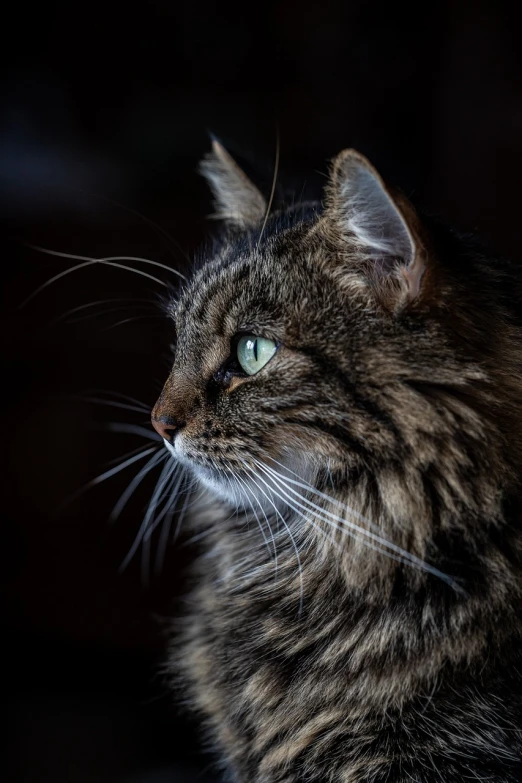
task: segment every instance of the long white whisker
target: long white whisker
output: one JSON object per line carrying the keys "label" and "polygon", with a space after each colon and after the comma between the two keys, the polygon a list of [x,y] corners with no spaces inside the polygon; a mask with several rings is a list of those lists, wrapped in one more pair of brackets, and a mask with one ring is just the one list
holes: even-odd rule
{"label": "long white whisker", "polygon": [[274,172],[270,196],[264,219],[256,246],[256,250],[258,249],[266,226],[274,198],[277,178],[279,167],[280,143],[279,133],[277,130],[276,141],[276,148],[275,155]]}
{"label": "long white whisker", "polygon": [[151,543],[151,537],[146,535],[154,524],[156,512],[160,504],[162,503],[169,486],[172,480],[172,475],[176,468],[176,463],[167,462],[158,481],[156,489],[152,497],[147,510],[145,518],[149,521],[145,528],[141,541],[142,546],[141,557],[141,568],[142,584],[148,585],[150,575]]}
{"label": "long white whisker", "polygon": [[[329,536],[314,522],[314,518],[325,523],[330,527],[357,540],[361,540],[359,536],[349,529],[343,528],[328,519],[325,511],[320,515],[295,500],[292,503],[292,498],[281,487],[279,491],[273,490],[275,495],[297,513],[306,523],[310,524],[322,535],[338,548],[340,548],[339,544]],[[362,543],[372,550],[392,560],[411,566],[418,567],[414,563],[399,555],[394,554],[387,550],[374,544],[362,539]],[[306,511],[307,515],[303,514],[293,503]],[[281,483],[277,482],[280,487]]]}
{"label": "long white whisker", "polygon": [[172,508],[172,506],[176,499],[176,492],[182,480],[182,472],[180,476],[180,463],[175,463],[169,477],[169,481],[163,494],[165,499],[164,506],[160,513],[156,516],[144,535],[144,541],[150,539],[159,525]]}
{"label": "long white whisker", "polygon": [[[305,522],[309,524],[331,543],[332,545],[341,550],[342,548],[339,543],[326,533],[319,525],[314,522],[314,518],[306,515],[295,505],[293,503],[289,495],[286,499],[275,490],[275,494],[287,505]],[[333,525],[329,521],[328,524]],[[334,529],[340,529],[335,527],[334,527]]]}
{"label": "long white whisker", "polygon": [[[377,541],[377,542],[385,547],[389,547],[403,556],[414,561],[424,562],[381,536],[374,534],[350,521],[336,515],[326,509],[322,508],[287,485],[288,483],[295,484],[314,492],[313,488],[301,482],[297,482],[285,477],[281,474],[256,460],[259,467],[275,480],[279,479],[288,491],[302,500],[315,510],[322,514],[331,518],[359,534]],[[323,496],[323,493],[316,492],[318,493],[314,493]],[[324,495],[325,499],[330,499],[328,496]]]}
{"label": "long white whisker", "polygon": [[186,547],[191,545],[211,535],[215,531],[211,528],[208,528],[196,534],[185,540],[181,546]]}
{"label": "long white whisker", "polygon": [[131,457],[115,467],[103,473],[91,480],[85,485],[75,492],[70,495],[63,503],[61,507],[63,508],[67,506],[83,495],[87,490],[101,483],[111,477],[115,475],[136,462],[144,458],[149,454],[157,450],[158,446],[154,446],[145,449],[138,454]]}
{"label": "long white whisker", "polygon": [[122,258],[118,256],[95,259],[83,256],[78,256],[42,248],[37,246],[29,245],[31,248],[50,255],[61,257],[76,259],[85,259],[83,262],[67,269],[55,275],[40,286],[27,297],[19,306],[21,308],[28,304],[34,297],[53,283],[73,272],[93,265],[100,264],[114,267],[129,271],[152,280],[163,287],[169,288],[167,284],[156,277],[148,273],[123,264],[117,263],[114,259]]}
{"label": "long white whisker", "polygon": [[[267,514],[261,503],[254,493],[249,493],[247,483],[241,479],[248,497],[253,499],[257,504],[264,517],[271,539],[274,552],[274,566],[275,570],[274,572],[275,578],[277,578],[278,564],[278,560],[276,539]],[[255,511],[252,500],[250,500],[251,508],[262,530],[261,524]],[[241,460],[248,473],[251,470],[245,460],[241,459]]]}
{"label": "long white whisker", "polygon": [[120,572],[124,571],[131,561],[142,542],[145,533],[148,527],[151,518],[156,508],[158,499],[164,487],[166,481],[170,475],[173,466],[167,463],[163,468],[157,481],[156,486],[148,505],[144,518],[136,535],[132,545],[127,555],[120,566]]}
{"label": "long white whisker", "polygon": [[106,331],[117,328],[122,325],[140,320],[164,320],[164,316],[160,315],[148,314],[149,315],[135,316],[123,319],[104,328],[102,331]]}
{"label": "long white whisker", "polygon": [[178,478],[175,486],[172,491],[172,497],[159,538],[154,565],[154,572],[161,575],[166,554],[172,523],[178,500],[180,488],[186,475],[185,469],[180,465]]}
{"label": "long white whisker", "polygon": [[[169,266],[153,260],[140,257],[121,255],[105,257],[100,259],[81,255],[73,254],[52,250],[38,246],[29,244],[30,248],[46,254],[58,257],[68,258],[72,260],[96,262],[102,262],[111,265],[119,261],[133,261],[155,266],[165,270],[175,275],[184,280],[187,280],[183,274]],[[132,268],[128,268],[132,271],[137,271]],[[152,278],[158,282],[157,278]]]}
{"label": "long white whisker", "polygon": [[189,502],[191,495],[191,491],[194,484],[189,484],[185,489],[185,496],[184,501],[179,513],[172,541],[174,543],[176,542],[178,537],[181,530],[182,524],[186,514],[188,507]]}
{"label": "long white whisker", "polygon": [[168,456],[164,452],[160,451],[152,457],[132,480],[122,494],[112,510],[108,520],[111,522],[115,522],[121,514],[124,508],[132,496],[139,485],[150,471],[154,467],[160,462]]}
{"label": "long white whisker", "polygon": [[84,391],[84,394],[91,395],[91,394],[98,395],[103,394],[107,394],[117,398],[119,398],[132,403],[143,408],[144,412],[150,412],[150,405],[138,399],[126,394],[117,391],[100,388],[89,388]]}
{"label": "long white whisker", "polygon": [[142,443],[141,445],[113,459],[107,461],[104,465],[107,466],[113,465],[117,463],[119,464],[121,461],[135,454],[141,453],[144,447]]}
{"label": "long white whisker", "polygon": [[[272,555],[270,544],[266,536],[261,522],[254,507],[252,500],[252,496],[250,492],[247,484],[239,475],[235,474],[235,478],[243,487],[245,496],[253,513],[270,556]],[[277,575],[277,550],[274,536],[268,521],[266,514],[264,514],[265,518],[272,540],[274,552],[275,572]],[[264,512],[261,505],[255,496],[254,497],[260,507]]]}
{"label": "long white whisker", "polygon": [[[333,545],[337,548],[341,549],[340,544],[330,536],[318,525],[310,517],[305,515],[294,503],[293,499],[285,492],[286,497],[285,498],[280,495],[278,495],[280,499],[294,511],[301,518],[307,523],[309,523],[324,537]],[[284,482],[282,481],[278,482],[280,487]],[[341,529],[334,525],[334,529]],[[342,530],[343,534],[346,531]],[[328,522],[331,526],[332,523]]]}
{"label": "long white whisker", "polygon": [[127,467],[151,453],[157,450],[157,446],[153,446],[144,450],[139,454],[125,461],[119,465],[103,473],[89,482],[88,486],[93,486],[102,482],[123,470]]}
{"label": "long white whisker", "polygon": [[[457,591],[462,592],[462,588],[450,577],[421,559],[389,541],[381,536],[375,534],[344,518],[334,514],[322,508],[288,486],[287,482],[298,485],[315,493],[315,490],[305,484],[287,478],[265,465],[255,460],[259,467],[274,480],[278,479],[283,481],[287,490],[306,502],[312,508],[320,514],[343,525],[344,529],[353,531],[361,536],[365,543],[369,540],[376,543],[385,550],[390,550],[385,553],[394,560],[399,558],[401,562],[405,562],[437,577],[448,584]],[[391,553],[396,553],[394,559]],[[316,494],[324,495],[318,492]]]}
{"label": "long white whisker", "polygon": [[[232,471],[223,477],[224,478],[232,495],[234,501],[230,503],[232,507],[237,519],[239,511],[239,507],[241,503],[241,491],[236,481],[235,487],[232,482],[235,477]],[[210,460],[212,465],[216,470],[216,463],[211,457]]]}
{"label": "long white whisker", "polygon": [[[309,484],[304,482],[303,478],[297,473],[268,455],[267,456],[278,465],[294,475],[300,481],[295,481],[289,478],[285,477],[289,482],[298,486],[329,502],[342,508],[354,517],[375,531],[379,534],[380,530],[379,527],[363,514],[357,511],[343,502],[326,494]],[[259,463],[269,468],[265,463]]]}
{"label": "long white whisker", "polygon": [[[313,508],[326,515],[366,537],[373,539],[383,546],[388,547],[399,554],[411,560],[416,563],[423,563],[425,562],[410,553],[379,535],[371,532],[351,521],[337,515],[319,506],[307,498],[288,486],[288,484],[296,485],[330,502],[337,503],[334,499],[305,483],[296,481],[286,477],[264,464],[255,460],[256,464],[267,471],[273,476],[283,480],[287,488],[290,492],[306,502]],[[337,505],[341,505],[349,513],[366,522],[370,521],[365,517],[344,504],[338,502]],[[372,522],[372,527],[375,527]]]}
{"label": "long white whisker", "polygon": [[260,476],[251,471],[252,480],[259,490],[267,499],[282,522],[284,527],[288,533],[296,555],[298,566],[300,585],[299,616],[301,615],[303,606],[303,586],[302,565],[298,549],[291,531],[284,518],[273,501],[259,485],[253,476],[260,479],[270,491],[270,487],[266,481]]}
{"label": "long white whisker", "polygon": [[[155,531],[165,518],[171,519],[175,509],[177,498],[177,489],[181,481],[180,472],[180,463],[175,463],[169,474],[161,498],[159,499],[156,508],[164,500],[162,511],[154,517],[144,535],[142,541],[142,571],[144,568],[144,562],[148,562],[147,575],[150,570],[150,557],[151,539]],[[159,574],[158,564],[156,556],[155,562],[154,573]]]}
{"label": "long white whisker", "polygon": [[[272,490],[282,501],[288,505],[306,521],[311,523],[317,529],[324,533],[318,526],[313,523],[313,519],[305,515],[299,509],[306,511],[308,515],[312,514],[314,518],[327,524],[334,529],[357,540],[361,540],[358,534],[354,532],[348,527],[343,527],[335,523],[328,517],[330,513],[323,509],[318,512],[303,504],[291,497],[285,489],[289,491],[306,502],[308,502],[307,499],[287,486],[283,480],[279,481],[274,477],[267,473],[270,479],[276,483],[279,488],[279,493],[277,489]],[[396,561],[414,565],[403,557],[389,552],[389,551],[379,546],[362,539],[365,546]],[[340,546],[331,539],[330,539],[336,546]]]}

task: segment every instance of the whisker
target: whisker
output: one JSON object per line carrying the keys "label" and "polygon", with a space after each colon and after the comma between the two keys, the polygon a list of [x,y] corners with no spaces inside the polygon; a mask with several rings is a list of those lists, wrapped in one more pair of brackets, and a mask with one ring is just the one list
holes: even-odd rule
{"label": "whisker", "polygon": [[[251,494],[249,491],[247,483],[236,474],[234,474],[234,478],[244,487],[244,493],[253,514],[255,518],[268,551],[269,555],[272,556],[270,544],[266,536],[261,522],[254,507]],[[269,524],[268,519],[265,513],[265,518],[271,535],[274,551],[275,571],[277,576],[277,550],[273,533]],[[259,503],[261,509],[263,508]]]}
{"label": "whisker", "polygon": [[175,531],[172,539],[172,543],[175,543],[177,541],[182,525],[184,519],[187,511],[192,489],[194,485],[197,485],[197,479],[191,484],[189,483],[185,488],[185,498],[182,506],[179,513]]}
{"label": "whisker", "polygon": [[[186,277],[177,270],[168,265],[149,259],[141,257],[121,255],[105,257],[99,259],[88,256],[67,253],[60,251],[56,251],[38,246],[28,244],[30,248],[49,255],[67,258],[74,260],[94,262],[102,262],[109,265],[118,265],[114,262],[123,261],[133,261],[150,265],[160,268],[169,272],[186,281]],[[138,271],[130,267],[123,267],[132,271]],[[157,278],[151,278],[158,282]]]}
{"label": "whisker", "polygon": [[[301,615],[303,606],[303,581],[301,559],[294,538],[290,529],[284,518],[271,498],[267,495],[254,478],[252,480],[259,490],[267,499],[282,522],[284,527],[288,533],[296,555],[298,566],[298,570],[300,583],[299,616]],[[258,477],[269,490],[270,488],[266,481],[261,477],[251,471],[251,475]]]}
{"label": "whisker", "polygon": [[[360,534],[376,540],[379,544],[397,551],[400,555],[411,559],[414,561],[424,562],[381,536],[376,535],[350,521],[336,515],[326,509],[320,507],[307,498],[288,486],[288,483],[292,483],[321,496],[328,500],[334,500],[316,490],[310,485],[287,478],[262,463],[256,461],[259,467],[273,477],[274,480],[279,479],[281,484],[285,485],[289,492],[298,497],[315,510],[339,522],[344,525],[348,525],[351,529]],[[346,507],[349,512],[349,507]]]}
{"label": "whisker", "polygon": [[89,489],[99,484],[120,472],[141,459],[145,458],[145,457],[158,449],[158,446],[154,446],[145,449],[138,454],[129,458],[119,465],[101,474],[90,481],[63,501],[60,507],[62,509],[80,497]]}
{"label": "whisker", "polygon": [[[349,528],[343,528],[331,521],[328,517],[329,513],[325,510],[321,509],[319,513],[306,506],[294,499],[285,491],[284,487],[298,497],[307,502],[309,502],[306,498],[285,485],[284,480],[278,481],[273,477],[270,478],[276,482],[284,496],[278,495],[281,500],[286,503],[301,516],[304,520],[313,524],[313,520],[303,514],[299,509],[304,509],[308,514],[312,513],[317,520],[323,521],[335,530],[351,537],[357,540],[360,540],[356,533]],[[363,543],[371,549],[400,562],[408,562],[403,557],[392,554],[385,549],[376,545],[363,540]],[[315,525],[317,530],[321,529]],[[334,543],[333,539],[329,539]]]}
{"label": "whisker", "polygon": [[[368,539],[384,549],[387,556],[393,559],[399,558],[401,562],[405,562],[437,577],[448,584],[458,592],[463,592],[462,588],[453,579],[425,561],[403,549],[399,546],[376,534],[322,508],[288,486],[288,483],[295,484],[307,490],[324,497],[330,499],[327,495],[316,490],[310,486],[284,477],[276,471],[255,460],[256,464],[268,475],[272,475],[273,480],[279,479],[292,494],[297,496],[316,511],[328,518],[342,524],[344,529],[354,531],[353,538],[356,533],[362,536],[361,540],[369,546]],[[394,558],[391,553],[396,553]]]}
{"label": "whisker", "polygon": [[[163,502],[163,507],[159,513],[154,512],[149,525],[143,536],[142,543],[142,573],[145,572],[147,580],[150,573],[152,541],[153,534],[164,519],[170,512],[174,513],[177,499],[176,494],[176,485],[179,485],[179,462],[172,467],[163,490],[160,494],[156,507],[157,509]],[[156,568],[153,572],[157,573]]]}
{"label": "whisker", "polygon": [[118,307],[107,308],[96,311],[90,312],[79,317],[72,318],[70,317],[64,322],[67,324],[75,324],[84,322],[88,320],[92,320],[96,318],[100,319],[108,315],[128,310],[135,312],[142,310],[150,309],[158,317],[164,317],[158,315],[157,309],[152,304],[148,305],[122,305]]}
{"label": "whisker", "polygon": [[191,545],[209,536],[214,532],[211,527],[200,532],[195,534],[189,538],[185,540],[181,546],[186,547]]}
{"label": "whisker", "polygon": [[[273,493],[299,515],[307,524],[311,524],[314,528],[338,548],[342,548],[316,524],[310,516],[311,512],[316,519],[325,523],[335,530],[351,537],[357,540],[362,540],[363,544],[372,550],[394,561],[402,563],[411,566],[416,565],[404,557],[390,552],[385,549],[358,537],[354,532],[349,529],[342,528],[327,518],[325,511],[320,515],[316,512],[312,512],[311,509],[296,501],[298,508],[292,503],[292,499],[284,500],[290,497],[283,489],[279,489],[285,497],[283,497],[276,489]],[[303,509],[308,513],[305,516],[299,508]]]}
{"label": "whisker", "polygon": [[[259,500],[255,495],[256,494],[249,493],[247,483],[237,476],[238,480],[243,484],[253,512],[257,521],[270,554],[271,554],[269,545],[263,531],[262,525],[254,508],[251,498],[255,500],[259,507],[264,517],[270,534],[274,552],[274,558],[275,578],[277,578],[278,564],[277,547],[275,537],[267,515],[262,505]],[[243,460],[241,460],[246,468],[248,469],[247,463]]]}
{"label": "whisker", "polygon": [[[364,515],[341,501],[326,494],[309,484],[304,482],[303,478],[297,473],[275,459],[269,455],[265,455],[271,460],[284,469],[296,476],[299,481],[294,481],[288,477],[288,481],[300,487],[333,504],[341,507],[354,517],[368,526],[379,534],[381,529],[368,518]],[[258,463],[263,465],[268,468],[264,463]]]}
{"label": "whisker", "polygon": [[136,405],[142,406],[145,412],[150,411],[150,405],[136,398],[121,392],[109,389],[101,388],[90,388],[85,390],[85,394],[92,394],[97,395],[104,394],[111,395],[114,397],[122,399],[132,403]]}
{"label": "whisker", "polygon": [[84,259],[83,263],[78,264],[63,271],[55,275],[40,286],[27,297],[18,307],[23,308],[37,295],[43,290],[55,282],[73,272],[93,265],[100,264],[114,267],[129,271],[152,280],[163,287],[169,288],[167,284],[156,277],[148,273],[123,264],[117,263],[116,259],[128,258],[130,260],[141,260],[156,265],[156,262],[149,261],[145,259],[136,259],[132,257],[126,257],[116,256],[97,259],[54,251],[44,248],[38,246],[28,245],[30,248],[49,255],[74,259]]}
{"label": "whisker", "polygon": [[276,138],[276,146],[275,155],[274,172],[270,196],[266,212],[256,246],[256,250],[258,249],[266,226],[274,198],[279,165],[280,147],[279,131],[277,129]]}
{"label": "whisker", "polygon": [[144,522],[148,520],[141,538],[141,569],[142,585],[148,586],[150,577],[151,539],[147,534],[154,523],[158,506],[162,503],[169,486],[172,480],[172,475],[177,466],[167,461],[158,480],[155,491],[149,504],[145,517]]}
{"label": "whisker", "polygon": [[125,461],[118,466],[107,471],[90,481],[88,486],[94,486],[102,482],[139,460],[143,458],[157,449],[157,445],[144,450],[137,455]]}
{"label": "whisker", "polygon": [[177,489],[181,483],[182,477],[180,474],[180,463],[175,463],[170,474],[169,482],[164,491],[165,500],[164,505],[160,513],[156,516],[144,535],[144,541],[150,539],[153,535],[155,531],[169,512],[176,498]]}
{"label": "whisker", "polygon": [[[173,497],[173,501],[170,506],[163,525],[157,547],[154,568],[154,572],[158,575],[162,573],[164,563],[173,519],[177,504],[178,497],[178,493],[182,484],[186,477],[186,470],[181,466],[179,477],[172,493]],[[187,493],[185,500],[187,500],[188,494],[187,488],[185,490]]]}
{"label": "whisker", "polygon": [[312,525],[312,527],[334,546],[340,550],[342,549],[338,542],[337,542],[323,530],[320,526],[315,523],[313,519],[306,515],[294,505],[290,496],[286,496],[291,499],[284,498],[279,495],[280,499],[287,505],[305,522]]}
{"label": "whisker", "polygon": [[132,545],[127,555],[122,562],[120,566],[120,572],[124,571],[130,563],[142,542],[145,533],[148,527],[151,518],[156,508],[158,499],[173,468],[171,464],[165,464],[157,481],[156,486],[148,505],[144,518],[136,535]]}
{"label": "whisker", "polygon": [[145,465],[132,480],[122,494],[109,515],[109,522],[114,523],[121,514],[124,508],[140,484],[151,470],[164,459],[168,456],[159,450]]}
{"label": "whisker", "polygon": [[150,320],[152,319],[163,320],[166,318],[161,315],[150,315],[136,316],[121,320],[103,329],[102,331],[106,331],[110,330],[127,323],[134,322],[141,320]]}
{"label": "whisker", "polygon": [[142,444],[126,453],[108,461],[104,464],[107,466],[115,464],[121,460],[131,456],[140,452],[144,449]]}

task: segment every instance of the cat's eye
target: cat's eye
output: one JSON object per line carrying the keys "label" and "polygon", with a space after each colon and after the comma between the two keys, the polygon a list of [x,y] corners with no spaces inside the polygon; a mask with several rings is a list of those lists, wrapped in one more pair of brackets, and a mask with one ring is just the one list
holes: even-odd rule
{"label": "cat's eye", "polygon": [[244,372],[249,375],[253,375],[260,371],[268,362],[276,352],[277,346],[273,340],[253,335],[244,335],[238,340],[237,347],[237,359]]}

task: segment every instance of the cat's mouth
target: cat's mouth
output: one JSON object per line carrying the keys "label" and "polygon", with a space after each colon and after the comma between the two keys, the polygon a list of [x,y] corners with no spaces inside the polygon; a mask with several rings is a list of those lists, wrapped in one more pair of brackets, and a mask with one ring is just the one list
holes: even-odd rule
{"label": "cat's mouth", "polygon": [[[316,475],[311,462],[304,453],[288,453],[274,455],[266,454],[257,456],[251,452],[242,456],[238,454],[231,460],[225,460],[222,455],[210,457],[207,453],[201,453],[179,433],[171,440],[164,439],[166,447],[176,461],[187,467],[203,486],[219,498],[236,508],[247,510],[254,508],[262,514],[269,513],[279,515],[295,507],[296,502],[300,502],[300,492],[312,487],[309,482],[315,483]],[[294,498],[299,487],[299,494]]]}
{"label": "cat's mouth", "polygon": [[235,471],[225,465],[217,465],[207,457],[189,452],[188,454],[174,442],[164,439],[165,445],[174,459],[188,468],[204,486],[210,489],[221,498],[238,506],[240,498],[238,494],[232,491],[232,483],[244,482],[246,477],[241,475],[239,471]]}

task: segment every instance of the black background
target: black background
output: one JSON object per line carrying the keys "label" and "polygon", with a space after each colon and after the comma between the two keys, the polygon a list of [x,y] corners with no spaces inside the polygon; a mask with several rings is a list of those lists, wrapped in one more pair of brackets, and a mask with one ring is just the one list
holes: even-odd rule
{"label": "black background", "polygon": [[[8,55],[1,82],[0,189],[3,226],[3,428],[2,577],[5,615],[3,626],[5,716],[9,724],[6,779],[14,781],[204,781],[211,758],[198,755],[196,732],[179,712],[160,672],[168,617],[175,614],[190,549],[179,544],[170,548],[163,572],[144,587],[137,562],[121,575],[117,570],[139,526],[151,485],[146,485],[113,528],[106,519],[133,472],[132,467],[62,508],[64,500],[141,440],[103,429],[109,420],[147,425],[147,415],[77,399],[115,391],[136,397],[151,407],[166,374],[171,334],[167,323],[133,300],[152,299],[161,289],[148,279],[103,266],[79,270],[43,290],[21,310],[18,305],[45,281],[74,263],[29,249],[28,243],[83,256],[133,255],[150,258],[182,270],[213,227],[206,219],[211,201],[196,169],[214,131],[266,189],[270,189],[277,133],[281,152],[279,181],[299,195],[321,188],[329,159],[346,146],[355,146],[416,202],[464,230],[480,233],[495,252],[519,257],[522,114],[522,75],[518,26],[514,8],[502,3],[461,2],[405,4],[331,1],[230,6],[160,0],[139,5],[93,1],[87,4],[55,3],[18,7],[5,22],[3,51]],[[123,301],[63,314],[92,302],[115,298]]]}

